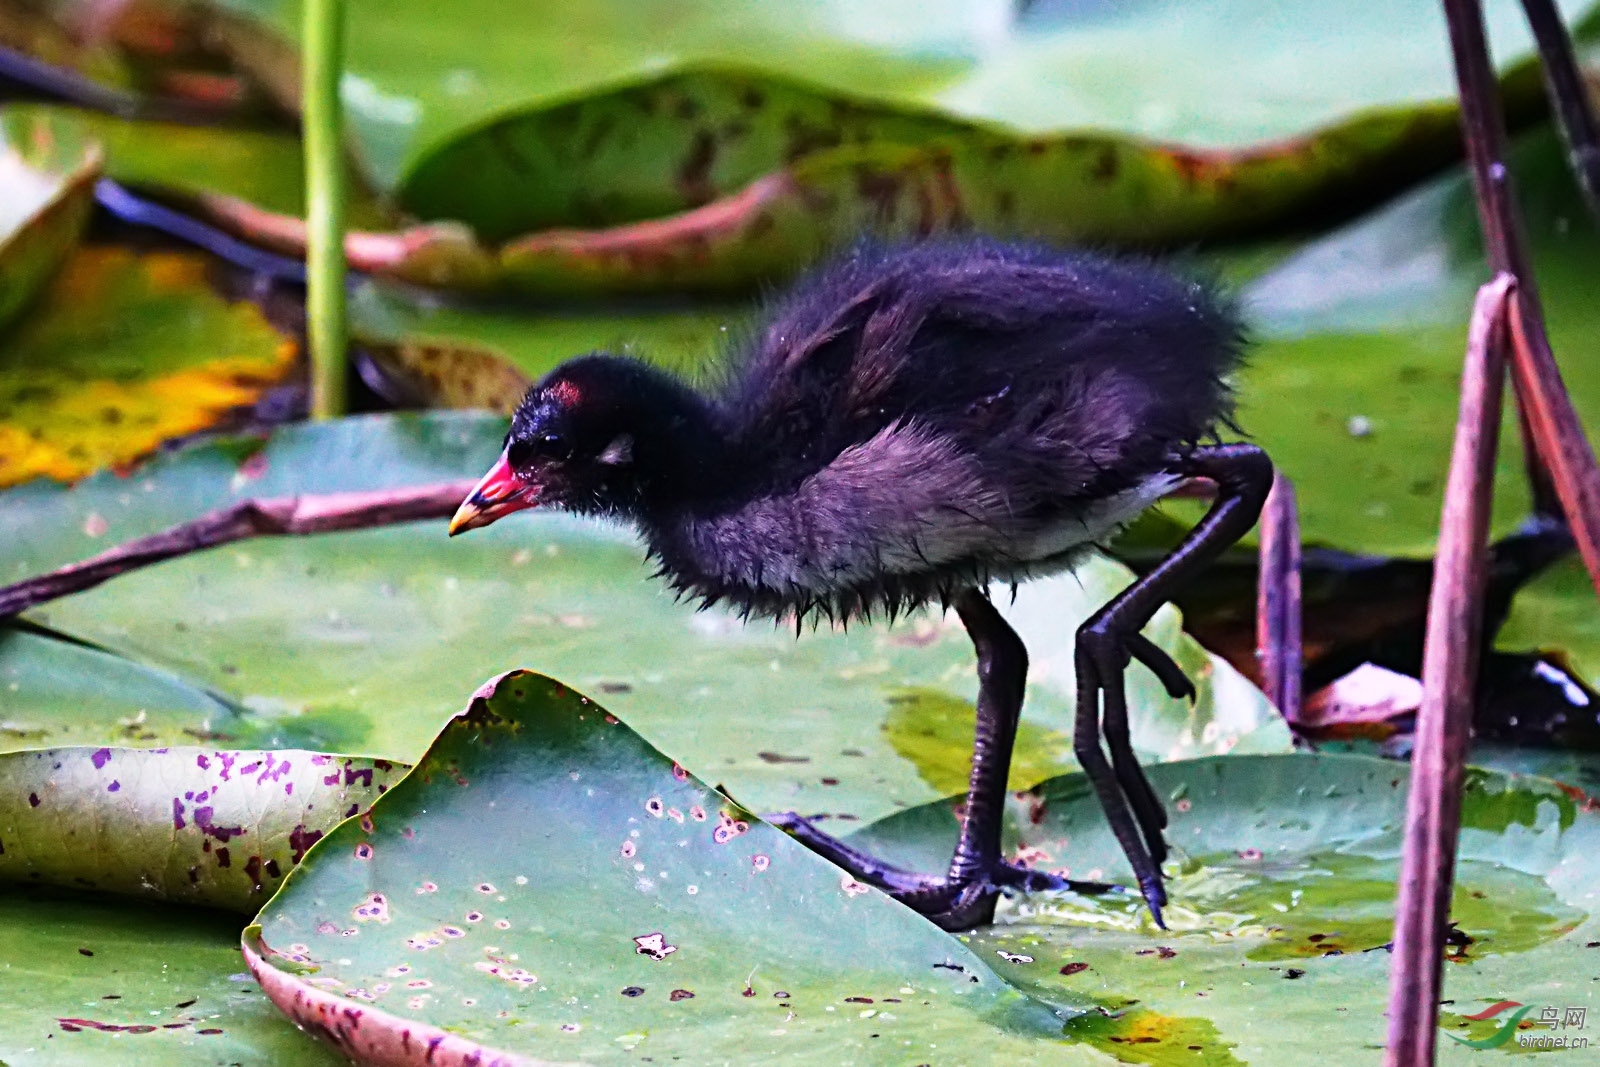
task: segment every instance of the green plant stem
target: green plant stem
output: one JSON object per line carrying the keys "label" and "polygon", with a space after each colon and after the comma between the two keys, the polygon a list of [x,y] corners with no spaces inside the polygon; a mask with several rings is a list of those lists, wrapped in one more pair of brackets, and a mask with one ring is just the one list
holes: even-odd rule
{"label": "green plant stem", "polygon": [[342,114],[339,94],[345,13],[343,0],[306,0],[304,10],[302,92],[308,235],[307,266],[307,331],[311,369],[311,418],[328,419],[342,415],[346,406],[346,302],[344,246],[344,200],[342,158]]}

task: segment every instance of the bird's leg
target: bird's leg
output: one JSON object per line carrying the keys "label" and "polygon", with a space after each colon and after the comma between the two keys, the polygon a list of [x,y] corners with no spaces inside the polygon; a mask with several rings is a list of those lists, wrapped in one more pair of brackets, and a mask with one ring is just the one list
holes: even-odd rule
{"label": "bird's leg", "polygon": [[1171,466],[1174,473],[1213,480],[1218,490],[1211,509],[1169,555],[1083,624],[1077,635],[1078,706],[1074,737],[1075,754],[1096,789],[1112,830],[1126,854],[1157,924],[1162,926],[1161,907],[1167,902],[1159,866],[1166,857],[1164,809],[1132,752],[1122,672],[1134,657],[1153,670],[1173,696],[1194,693],[1174,663],[1139,634],[1155,612],[1186,581],[1238,540],[1256,523],[1273,480],[1273,466],[1263,451],[1249,444],[1231,444],[1194,449]]}
{"label": "bird's leg", "polygon": [[881,888],[898,897],[934,889],[942,883],[939,877],[910,872],[877,859],[817,828],[813,823],[793,812],[764,815],[765,821],[785,831],[801,843],[858,879]]}
{"label": "bird's leg", "polygon": [[[766,818],[859,879],[875,884],[945,929],[960,930],[992,921],[1000,888],[1013,888],[1028,891],[1063,890],[1100,894],[1114,887],[1105,884],[1073,881],[1058,875],[1013,866],[1002,859],[1001,838],[1007,781],[1025,687],[1028,656],[1022,642],[985,595],[975,587],[958,594],[953,603],[975,646],[980,684],[977,704],[974,749],[963,823],[947,875],[941,878],[908,872],[875,859],[830,836],[791,812]],[[1160,651],[1149,645],[1150,654],[1177,669]]]}
{"label": "bird's leg", "polygon": [[973,754],[961,830],[946,879],[937,889],[927,891],[930,918],[948,928],[963,928],[992,921],[998,892],[994,884],[1001,864],[1001,837],[1007,780],[1024,696],[1028,659],[1025,645],[984,593],[971,587],[956,595],[953,605],[975,647],[979,680]]}

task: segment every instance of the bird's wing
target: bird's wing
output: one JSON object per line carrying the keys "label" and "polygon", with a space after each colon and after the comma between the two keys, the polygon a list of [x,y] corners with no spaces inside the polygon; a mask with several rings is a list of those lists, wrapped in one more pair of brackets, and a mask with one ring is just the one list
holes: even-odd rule
{"label": "bird's wing", "polygon": [[949,265],[910,263],[876,273],[857,268],[827,272],[791,294],[774,312],[743,363],[738,403],[750,418],[803,420],[824,407],[833,418],[849,420],[872,412],[908,373],[920,374],[928,368],[915,368],[919,338],[930,324],[955,324],[969,331],[1005,334],[1033,328],[1046,318],[1094,317],[1098,305],[1075,272],[1053,266],[992,260]]}

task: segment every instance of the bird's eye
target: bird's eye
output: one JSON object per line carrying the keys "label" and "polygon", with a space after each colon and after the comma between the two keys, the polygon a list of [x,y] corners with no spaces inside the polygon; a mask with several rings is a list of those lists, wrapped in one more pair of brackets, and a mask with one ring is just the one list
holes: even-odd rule
{"label": "bird's eye", "polygon": [[552,433],[546,433],[530,438],[521,438],[512,441],[507,448],[507,458],[513,469],[524,469],[543,461],[568,459],[571,455],[571,449],[563,435]]}

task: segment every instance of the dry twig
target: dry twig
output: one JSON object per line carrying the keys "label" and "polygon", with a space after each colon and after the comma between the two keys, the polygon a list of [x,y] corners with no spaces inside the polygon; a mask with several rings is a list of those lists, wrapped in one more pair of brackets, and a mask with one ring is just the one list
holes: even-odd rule
{"label": "dry twig", "polygon": [[1417,718],[1390,981],[1389,1034],[1386,1067],[1431,1067],[1434,1060],[1444,939],[1447,931],[1480,636],[1489,521],[1506,360],[1508,306],[1515,298],[1514,278],[1502,272],[1479,291],[1471,321],[1457,426],[1446,491],[1426,629],[1423,671],[1424,699]]}
{"label": "dry twig", "polygon": [[329,533],[421,520],[448,518],[471,491],[474,483],[466,481],[390,490],[298,496],[244,501],[149,536],[133,539],[100,555],[0,589],[0,620],[45,602],[94,587],[119,574],[186,554],[253,537]]}
{"label": "dry twig", "polygon": [[[1544,480],[1546,474],[1594,584],[1600,592],[1600,471],[1551,352],[1505,159],[1505,132],[1497,84],[1488,56],[1481,7],[1477,0],[1444,0],[1461,101],[1461,118],[1490,268],[1494,273],[1510,273],[1517,281],[1512,301],[1513,369],[1536,503],[1541,511],[1549,511]],[[1557,105],[1564,114],[1572,109]]]}
{"label": "dry twig", "polygon": [[1302,669],[1301,548],[1294,485],[1281,471],[1275,473],[1274,483],[1261,518],[1257,602],[1256,654],[1266,695],[1292,725],[1300,719]]}
{"label": "dry twig", "polygon": [[1600,221],[1600,127],[1588,97],[1583,76],[1575,59],[1571,39],[1553,0],[1522,0],[1524,10],[1537,44],[1551,107],[1566,146],[1574,173],[1592,213]]}

